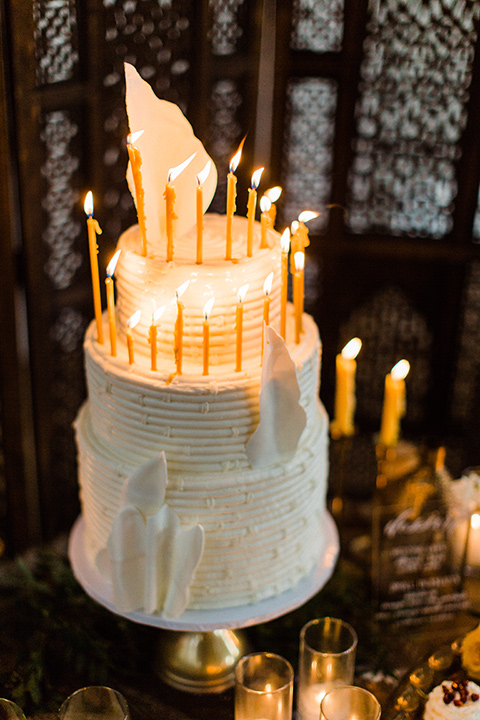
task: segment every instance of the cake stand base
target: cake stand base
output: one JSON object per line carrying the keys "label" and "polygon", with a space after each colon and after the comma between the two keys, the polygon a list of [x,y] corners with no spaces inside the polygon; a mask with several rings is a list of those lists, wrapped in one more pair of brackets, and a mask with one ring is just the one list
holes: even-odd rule
{"label": "cake stand base", "polygon": [[339,540],[337,528],[330,514],[326,511],[321,523],[324,540],[324,549],[321,557],[310,573],[293,588],[277,596],[255,604],[210,610],[187,610],[178,618],[172,619],[140,612],[119,613],[114,604],[111,584],[88,561],[85,551],[83,518],[79,517],[73,527],[69,538],[69,556],[74,574],[88,595],[112,612],[132,621],[175,633],[163,632],[159,642],[155,670],[163,680],[175,687],[194,692],[220,692],[233,684],[235,663],[248,651],[240,635],[231,631],[251,626],[277,618],[301,606],[321,589],[331,576],[339,554]]}
{"label": "cake stand base", "polygon": [[235,678],[234,674],[236,664],[250,649],[244,633],[240,630],[217,629],[207,632],[185,632],[161,630],[153,670],[163,681],[179,690],[196,693],[220,693],[233,686]]}

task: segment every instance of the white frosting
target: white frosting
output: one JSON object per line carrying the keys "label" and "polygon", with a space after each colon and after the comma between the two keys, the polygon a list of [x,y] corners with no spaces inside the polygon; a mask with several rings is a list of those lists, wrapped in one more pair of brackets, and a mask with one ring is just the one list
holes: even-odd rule
{"label": "white frosting", "polygon": [[[475,683],[469,680],[467,688],[469,696],[464,704],[456,707],[452,702],[447,705],[444,701],[444,693],[441,685],[434,688],[430,693],[425,707],[424,720],[475,720],[480,718],[480,700],[472,701],[470,694],[475,693],[480,695],[480,687]],[[451,681],[446,681],[442,684],[449,688],[451,687]],[[460,698],[457,693],[456,698]]]}
{"label": "white frosting", "polygon": [[[122,550],[111,555],[114,589],[120,608],[142,603],[152,612],[178,615],[184,608],[207,609],[255,603],[295,586],[315,565],[324,552],[323,522],[328,464],[328,419],[318,397],[321,345],[314,319],[305,314],[300,344],[294,342],[293,307],[287,306],[287,346],[272,329],[265,336],[275,340],[275,353],[264,352],[265,376],[287,385],[270,392],[259,435],[268,440],[268,457],[262,452],[260,463],[248,457],[247,446],[259,424],[264,281],[269,272],[274,271],[269,320],[274,329],[278,328],[280,293],[278,233],[270,232],[270,248],[260,250],[256,223],[253,258],[245,258],[246,226],[243,218],[235,218],[233,254],[239,262],[224,261],[224,217],[206,217],[204,265],[194,265],[194,236],[187,237],[177,250],[175,263],[166,263],[154,256],[142,257],[138,252],[138,228],[126,232],[119,241],[122,251],[116,273],[118,320],[117,357],[111,357],[105,315],[105,345],[97,343],[95,322],[87,331],[84,348],[89,399],[81,409],[76,423],[82,508],[85,524],[87,557],[103,571],[109,571],[104,555],[114,533]],[[175,288],[190,278],[189,288],[183,297],[185,322],[183,374],[175,374],[173,335],[176,315]],[[248,282],[250,286],[244,301],[243,367],[235,373],[235,326],[238,288]],[[154,299],[157,307],[169,302],[158,328],[159,349],[157,371],[151,371],[147,334]],[[210,318],[211,360],[209,376],[202,376],[202,306],[213,293],[216,301]],[[143,321],[135,330],[135,363],[129,366],[124,334],[127,320],[137,309],[142,309]],[[157,488],[144,469],[162,467],[161,452],[168,468]],[[135,583],[148,589],[140,601]],[[173,574],[173,566],[186,568],[180,576]],[[121,528],[123,512],[127,516],[125,533]],[[272,444],[271,433],[280,434]],[[269,437],[269,413],[273,419]]]}

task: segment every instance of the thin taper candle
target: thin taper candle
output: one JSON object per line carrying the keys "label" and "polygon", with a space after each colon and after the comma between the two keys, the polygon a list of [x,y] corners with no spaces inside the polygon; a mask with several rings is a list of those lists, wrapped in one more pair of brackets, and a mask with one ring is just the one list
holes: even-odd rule
{"label": "thin taper candle", "polygon": [[197,181],[196,196],[196,226],[197,230],[196,253],[196,264],[203,264],[203,232],[204,224],[203,201],[203,186],[209,174],[211,165],[211,161],[209,160],[201,172],[196,177]]}
{"label": "thin taper candle", "polygon": [[210,336],[209,321],[209,316],[214,302],[214,298],[212,296],[207,302],[204,307],[203,312],[204,317],[203,328],[203,375],[205,376],[209,374],[209,360],[210,344],[209,340]]}
{"label": "thin taper candle", "polygon": [[113,277],[118,259],[121,252],[119,249],[112,258],[106,269],[107,275],[105,280],[107,301],[108,318],[111,355],[115,358],[117,354],[116,335],[115,299],[114,301],[114,286]]}
{"label": "thin taper candle", "polygon": [[247,227],[247,257],[252,257],[253,253],[253,240],[255,216],[256,210],[257,194],[257,190],[264,167],[258,169],[253,173],[251,181],[251,186],[248,190],[247,217],[248,222]]}
{"label": "thin taper candle", "polygon": [[236,372],[240,372],[242,369],[243,333],[243,302],[249,286],[246,284],[239,289],[238,294],[238,300],[236,310]]}
{"label": "thin taper candle", "polygon": [[285,341],[286,337],[286,324],[287,308],[288,286],[288,256],[290,245],[290,231],[287,227],[282,234],[281,239],[281,246],[282,250],[281,255],[281,304],[280,327],[280,335]]}
{"label": "thin taper candle", "polygon": [[229,172],[227,176],[227,191],[226,214],[226,249],[225,260],[232,260],[232,236],[233,218],[236,208],[236,188],[237,180],[235,173],[241,158],[243,146],[245,140],[245,136],[241,142],[237,151],[230,161],[229,168]]}
{"label": "thin taper candle", "polygon": [[135,201],[138,221],[141,239],[141,254],[146,257],[147,254],[146,223],[145,208],[144,191],[141,170],[142,161],[140,152],[134,143],[143,135],[143,130],[127,135],[127,148],[134,182],[135,194]]}
{"label": "thin taper candle", "polygon": [[96,219],[93,218],[93,195],[90,190],[85,197],[84,209],[87,216],[87,225],[92,285],[94,309],[97,331],[97,340],[100,344],[104,343],[100,286],[98,263],[98,255],[97,234],[101,234],[102,231]]}
{"label": "thin taper candle", "polygon": [[300,344],[301,334],[303,329],[302,324],[304,301],[304,268],[305,256],[303,252],[297,252],[294,257],[295,267],[295,272],[293,278],[293,293],[295,317],[295,340],[296,344]]}

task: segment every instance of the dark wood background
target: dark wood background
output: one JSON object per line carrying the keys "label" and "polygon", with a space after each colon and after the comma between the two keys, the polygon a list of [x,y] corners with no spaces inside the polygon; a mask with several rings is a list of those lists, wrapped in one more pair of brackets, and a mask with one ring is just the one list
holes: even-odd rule
{"label": "dark wood background", "polygon": [[226,167],[241,138],[248,133],[239,172],[239,214],[253,168],[266,163],[262,188],[282,184],[278,227],[289,224],[303,208],[321,211],[312,227],[307,269],[307,305],[319,324],[324,344],[321,394],[328,410],[332,410],[335,355],[352,336],[359,335],[365,343],[358,361],[358,426],[368,437],[378,428],[385,374],[401,356],[411,361],[405,434],[446,443],[453,474],[479,461],[480,284],[478,195],[480,168],[480,59],[478,35],[479,0],[406,3],[402,0],[318,0],[313,5],[302,0],[173,0],[163,3],[145,0],[0,0],[0,258],[1,262],[0,427],[0,536],[9,554],[69,528],[78,511],[75,450],[71,426],[85,393],[81,337],[93,313],[82,198],[89,188],[95,195],[95,215],[104,230],[100,240],[101,277],[121,231],[136,219],[124,179],[126,160],[123,61],[133,62],[158,95],[180,105],[219,166],[219,188],[211,209],[224,212]]}

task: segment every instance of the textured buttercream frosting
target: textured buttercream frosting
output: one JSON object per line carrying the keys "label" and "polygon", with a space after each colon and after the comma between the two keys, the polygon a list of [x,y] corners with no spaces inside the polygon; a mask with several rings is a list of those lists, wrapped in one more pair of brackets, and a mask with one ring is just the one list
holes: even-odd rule
{"label": "textured buttercream frosting", "polygon": [[[270,324],[278,329],[280,294],[280,254],[278,233],[269,233],[270,248],[259,250],[258,226],[253,258],[241,257],[244,223],[237,217],[234,251],[240,262],[226,262],[223,257],[224,217],[205,217],[205,264],[194,264],[194,242],[191,236],[177,249],[173,264],[138,254],[138,231],[134,228],[123,235],[119,245],[123,250],[116,274],[119,333],[116,358],[111,356],[108,343],[98,344],[93,322],[84,340],[88,398],[76,421],[82,508],[85,524],[87,558],[98,566],[121,509],[127,482],[140,468],[164,451],[168,472],[164,505],[177,517],[183,530],[201,526],[205,544],[189,588],[189,608],[208,609],[255,603],[295,586],[319,561],[324,551],[324,522],[327,470],[327,416],[318,396],[321,349],[317,326],[309,315],[304,315],[301,343],[294,343],[293,307],[288,307],[286,351],[293,361],[293,383],[298,384],[298,401],[304,412],[305,426],[289,459],[252,467],[246,445],[259,424],[261,375],[263,284],[268,272],[274,272],[270,310]],[[158,370],[149,369],[148,321],[134,329],[135,363],[129,364],[124,332],[128,318],[136,309],[147,309],[167,305],[158,329],[159,347]],[[195,291],[182,297],[185,309],[184,364],[182,375],[176,374],[172,349],[176,309],[175,288],[188,278]],[[212,360],[210,375],[202,376],[201,349],[202,305],[213,294],[216,300],[211,314]],[[249,287],[244,303],[244,364],[240,372],[235,372],[235,318],[238,288],[248,281]]]}
{"label": "textured buttercream frosting", "polygon": [[478,720],[480,717],[480,688],[476,683],[469,681],[466,685],[466,700],[454,704],[454,699],[459,700],[460,696],[458,692],[454,693],[456,697],[448,702],[445,702],[445,694],[452,686],[452,681],[445,681],[442,685],[436,686],[430,693],[425,707],[424,720]]}

